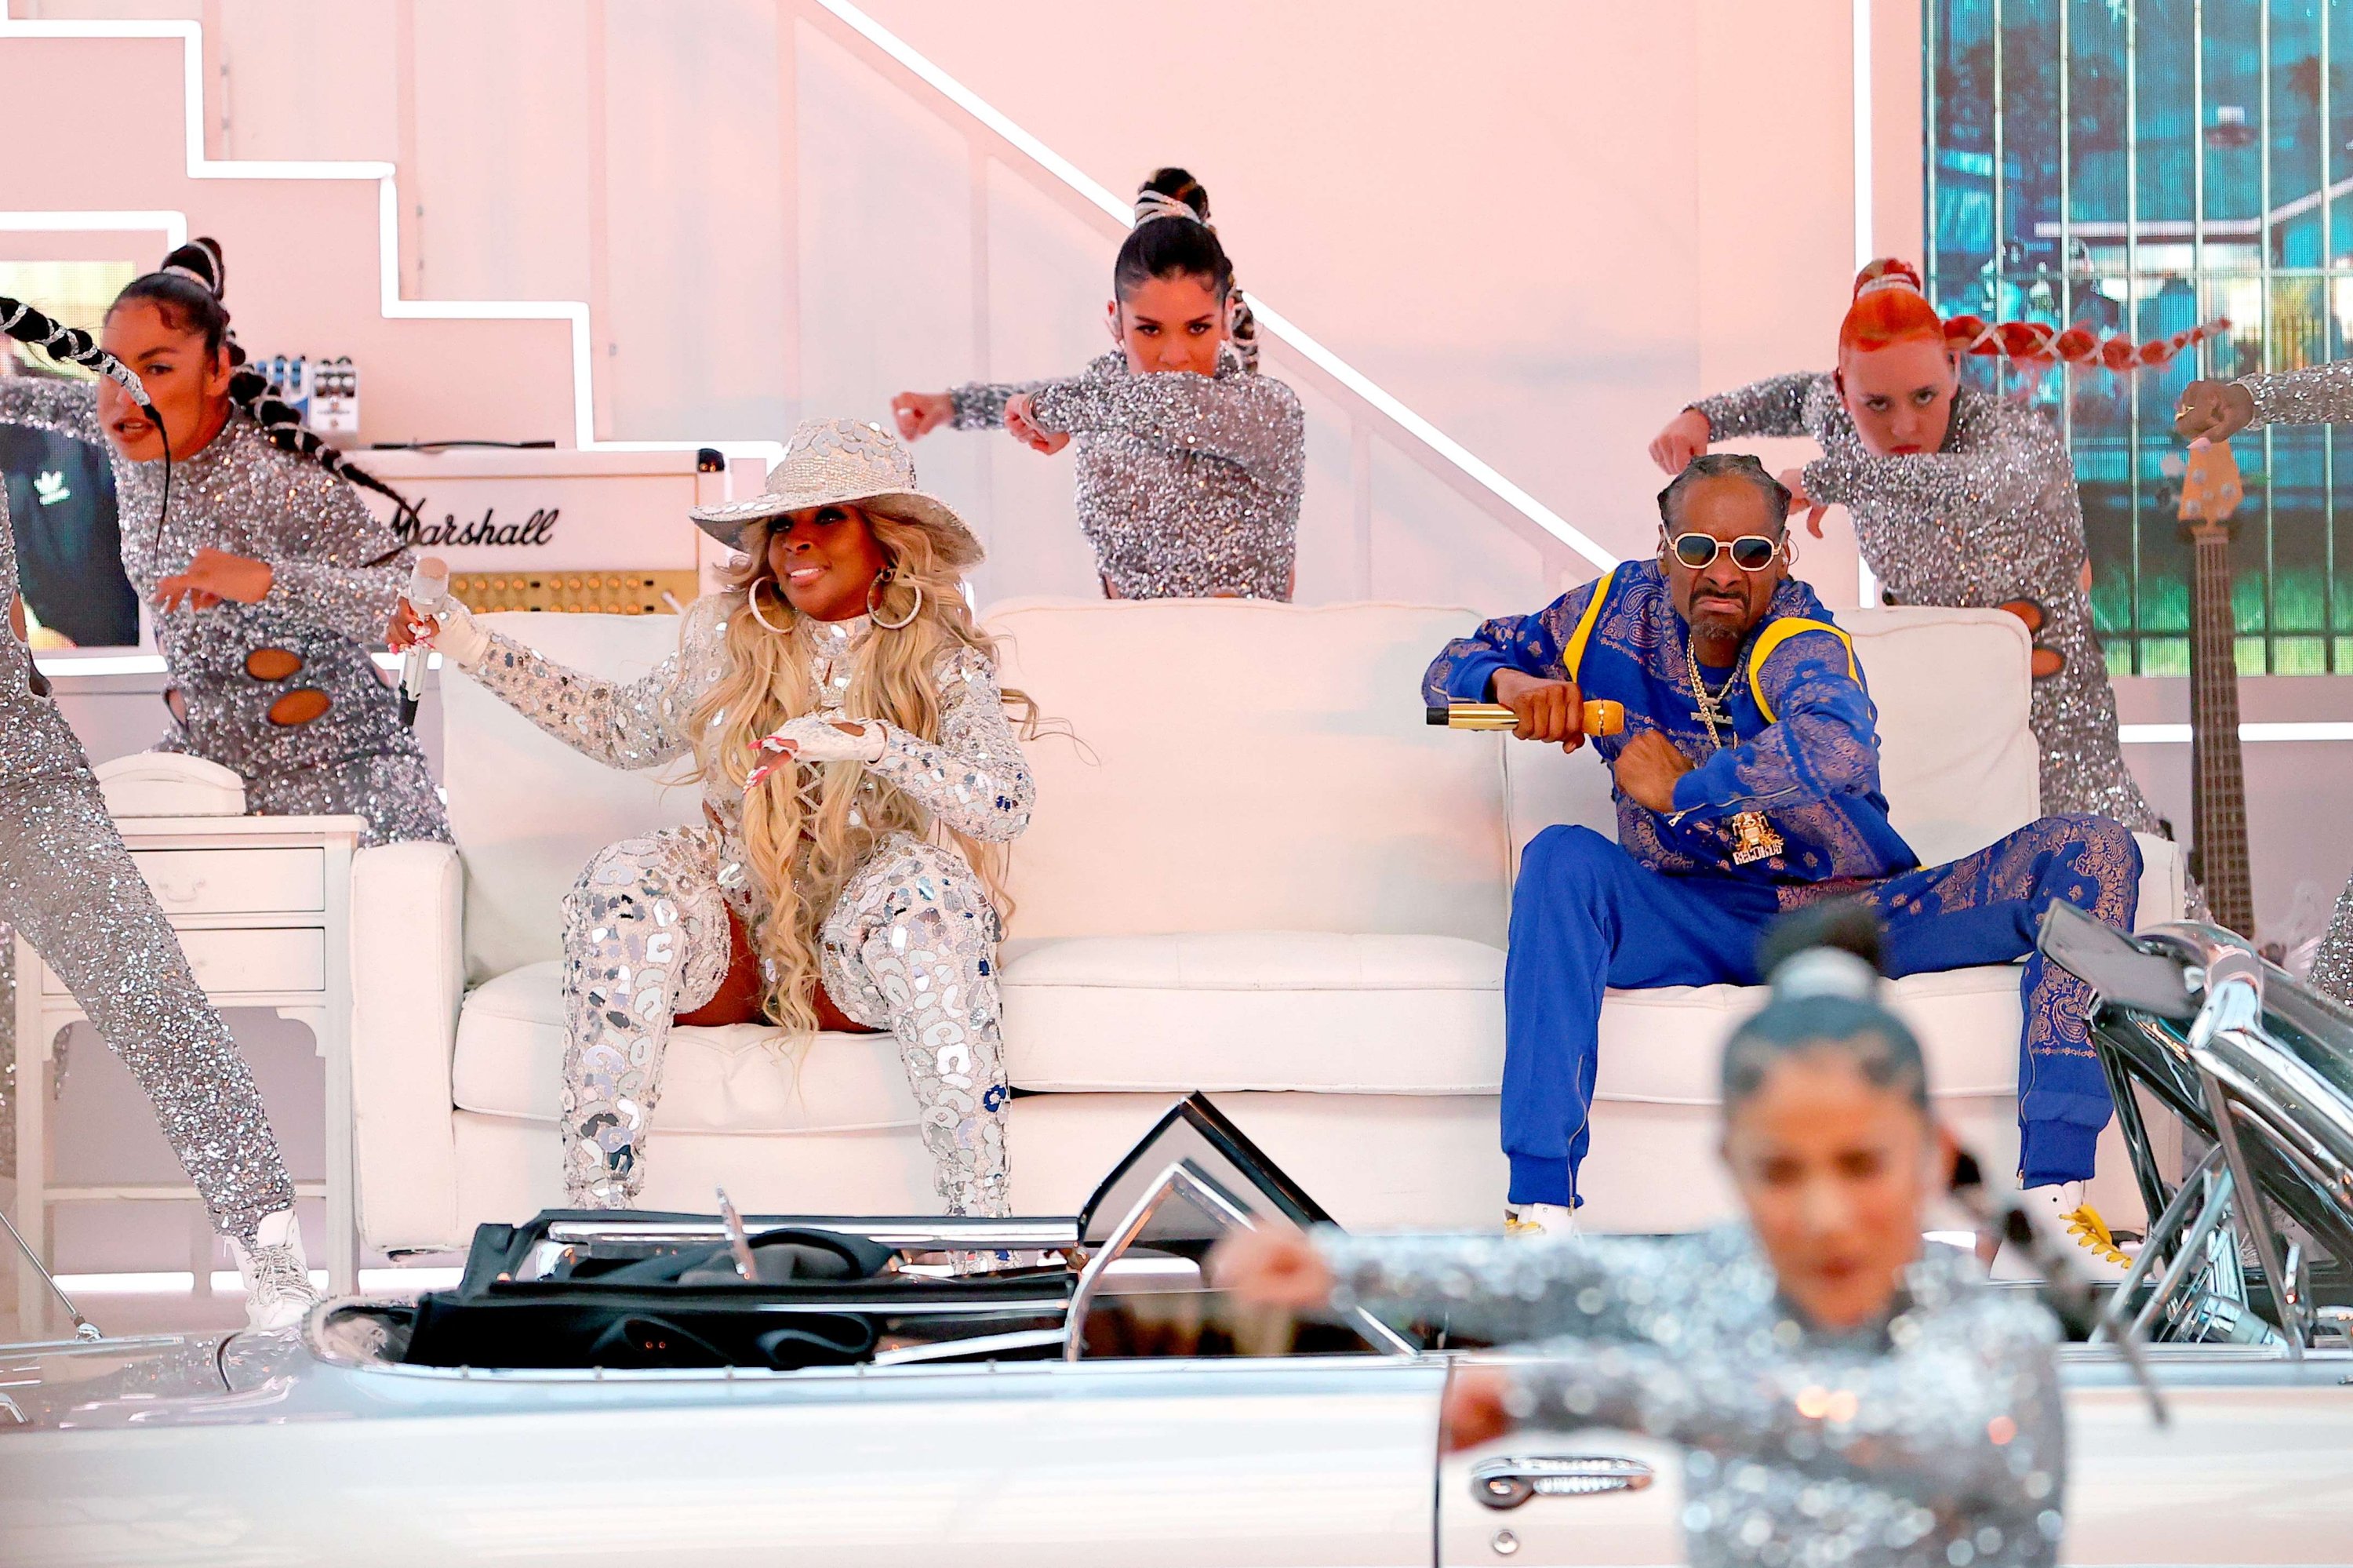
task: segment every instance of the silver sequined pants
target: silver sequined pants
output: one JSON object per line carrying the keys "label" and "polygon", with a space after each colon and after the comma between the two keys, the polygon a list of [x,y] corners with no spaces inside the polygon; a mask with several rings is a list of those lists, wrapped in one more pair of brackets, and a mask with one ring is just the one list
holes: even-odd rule
{"label": "silver sequined pants", "polygon": [[[203,1199],[216,1232],[250,1244],[260,1218],[292,1206],[294,1191],[252,1077],[226,1025],[198,987],[177,938],[108,815],[93,776],[81,773],[0,785],[0,908],[67,984],[110,1049],[125,1064],[153,1104],[161,1128]],[[20,1069],[19,1093],[39,1093],[38,1074]]]}
{"label": "silver sequined pants", "polygon": [[[958,853],[901,834],[881,844],[841,893],[820,929],[822,975],[828,994],[853,1021],[893,1033],[916,1101],[937,1193],[950,1214],[1000,1217],[1009,1213],[999,1000],[996,967],[999,918],[980,881]],[[649,1125],[659,1097],[663,1055],[673,1016],[706,1004],[724,980],[731,954],[727,906],[721,888],[722,841],[711,831],[688,828],[623,841],[596,854],[567,898],[565,980],[568,1034],[561,1115],[566,1201],[578,1207],[629,1206],[641,1190]]]}

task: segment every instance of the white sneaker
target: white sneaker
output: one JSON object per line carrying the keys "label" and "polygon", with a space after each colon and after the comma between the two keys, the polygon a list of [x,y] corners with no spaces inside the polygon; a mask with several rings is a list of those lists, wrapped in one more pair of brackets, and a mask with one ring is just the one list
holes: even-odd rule
{"label": "white sneaker", "polygon": [[254,1245],[249,1249],[233,1238],[228,1242],[246,1291],[248,1326],[256,1330],[278,1330],[298,1325],[321,1297],[311,1283],[294,1212],[289,1209],[264,1217],[259,1223]]}
{"label": "white sneaker", "polygon": [[[2068,1257],[2084,1277],[2094,1284],[2121,1284],[2135,1259],[2118,1244],[2095,1209],[2083,1201],[2083,1182],[2069,1181],[2028,1189],[2021,1194],[2034,1223],[2047,1236],[2074,1243]],[[2032,1278],[2032,1266],[2005,1241],[1991,1270],[1994,1279]]]}
{"label": "white sneaker", "polygon": [[1573,1236],[1579,1233],[1574,1209],[1568,1206],[1546,1203],[1506,1203],[1504,1233],[1509,1237],[1525,1239],[1542,1236]]}

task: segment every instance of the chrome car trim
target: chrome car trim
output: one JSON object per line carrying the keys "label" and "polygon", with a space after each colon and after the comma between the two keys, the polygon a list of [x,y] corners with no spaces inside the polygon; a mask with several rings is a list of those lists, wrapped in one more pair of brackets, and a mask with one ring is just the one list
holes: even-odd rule
{"label": "chrome car trim", "polygon": [[877,1367],[970,1359],[1005,1351],[1045,1348],[1067,1343],[1070,1331],[1067,1325],[1061,1329],[1009,1332],[880,1352],[870,1357],[867,1364]]}

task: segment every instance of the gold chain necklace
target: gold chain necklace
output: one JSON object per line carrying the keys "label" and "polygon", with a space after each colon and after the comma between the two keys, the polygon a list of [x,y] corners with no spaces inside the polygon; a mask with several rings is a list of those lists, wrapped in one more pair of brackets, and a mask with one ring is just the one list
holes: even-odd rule
{"label": "gold chain necklace", "polygon": [[[1692,718],[1705,725],[1712,749],[1724,750],[1724,742],[1716,729],[1720,719],[1728,730],[1733,724],[1725,705],[1741,673],[1737,659],[1720,689],[1710,691],[1703,678],[1692,641],[1686,637],[1687,678],[1697,705]],[[1743,865],[1781,855],[1787,844],[1761,810],[1751,810],[1736,813],[1730,821],[1735,839],[1732,858],[1735,864]]]}
{"label": "gold chain necklace", "polygon": [[1706,726],[1712,749],[1723,749],[1724,744],[1716,730],[1720,719],[1729,728],[1730,717],[1725,705],[1740,673],[1736,662],[1719,690],[1710,691],[1704,683],[1691,641],[1686,641],[1687,678],[1697,705],[1691,717]]}

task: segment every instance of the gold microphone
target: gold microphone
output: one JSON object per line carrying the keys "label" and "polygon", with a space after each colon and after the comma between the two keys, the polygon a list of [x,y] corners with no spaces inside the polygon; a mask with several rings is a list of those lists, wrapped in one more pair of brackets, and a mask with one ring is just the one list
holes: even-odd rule
{"label": "gold microphone", "polygon": [[[1514,711],[1499,703],[1456,702],[1426,707],[1426,722],[1429,726],[1483,731],[1513,730],[1520,721]],[[1625,728],[1625,710],[1620,702],[1594,698],[1582,704],[1581,731],[1588,737],[1615,736]]]}

